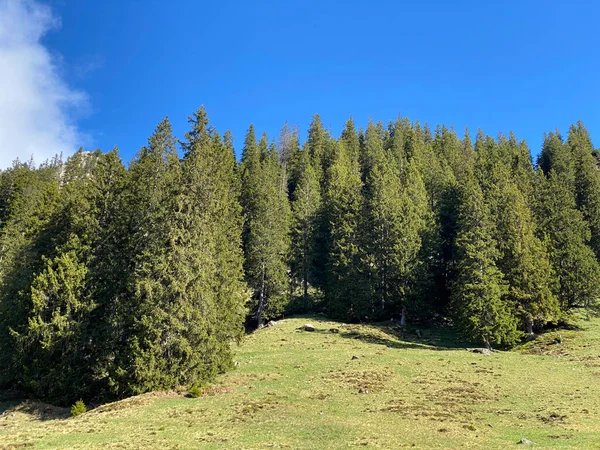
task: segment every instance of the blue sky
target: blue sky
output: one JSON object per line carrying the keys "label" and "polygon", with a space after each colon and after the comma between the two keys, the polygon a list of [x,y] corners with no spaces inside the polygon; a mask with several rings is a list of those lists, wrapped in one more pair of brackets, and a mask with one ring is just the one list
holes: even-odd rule
{"label": "blue sky", "polygon": [[[162,117],[169,115],[178,138],[187,130],[187,117],[203,103],[218,131],[232,130],[238,152],[250,122],[274,139],[285,121],[299,125],[303,138],[312,115],[317,112],[335,136],[351,113],[359,126],[371,119],[389,121],[399,114],[434,125],[438,123],[483,130],[492,135],[511,130],[529,142],[534,154],[538,152],[543,133],[558,128],[566,132],[571,123],[582,119],[594,138],[600,134],[600,34],[597,30],[600,6],[594,1],[391,1],[233,1],[205,2],[187,0],[161,1],[45,1],[61,24],[53,23],[39,37],[41,46],[49,52],[59,83],[86,98],[63,108],[64,119],[74,131],[67,144],[82,143],[86,147],[107,150],[118,144],[126,161],[142,146]],[[41,6],[32,0],[0,0],[25,4]]]}

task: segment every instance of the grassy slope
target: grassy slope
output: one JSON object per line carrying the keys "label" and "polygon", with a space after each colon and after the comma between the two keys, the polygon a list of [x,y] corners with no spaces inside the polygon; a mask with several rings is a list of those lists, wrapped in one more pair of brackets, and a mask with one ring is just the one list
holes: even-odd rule
{"label": "grassy slope", "polygon": [[[30,402],[0,404],[0,449],[26,444],[41,448],[312,448],[316,449],[357,447],[378,448],[507,448],[524,437],[536,443],[536,448],[600,448],[600,319],[582,323],[583,330],[562,332],[563,345],[549,345],[555,334],[549,334],[512,352],[500,352],[487,356],[467,352],[448,330],[424,330],[422,338],[400,338],[393,327],[344,325],[315,318],[296,318],[280,322],[276,327],[263,329],[248,337],[237,353],[238,368],[226,375],[201,398],[190,399],[175,393],[148,394],[98,408],[76,418],[66,418],[68,411]],[[309,321],[317,327],[314,333],[302,332],[297,328]],[[335,326],[341,333],[330,333]]]}

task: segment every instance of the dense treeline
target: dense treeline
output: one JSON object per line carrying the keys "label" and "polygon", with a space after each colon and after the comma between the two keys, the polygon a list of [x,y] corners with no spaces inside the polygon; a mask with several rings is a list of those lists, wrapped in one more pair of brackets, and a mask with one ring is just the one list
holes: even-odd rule
{"label": "dense treeline", "polygon": [[332,137],[316,114],[302,146],[297,130],[284,126],[277,144],[264,135],[258,140],[252,125],[247,131],[239,164],[235,159],[232,134],[218,135],[201,108],[190,119],[190,129],[178,146],[168,119],[163,120],[126,169],[117,152],[78,152],[64,163],[58,158],[40,165],[18,162],[0,173],[0,384],[65,404],[80,398],[97,401],[181,385],[199,386],[233,365],[230,345],[242,337],[244,325],[254,327],[285,314],[318,311],[346,321],[375,321],[398,317],[402,324],[448,315],[464,337],[489,345],[511,345],[549,323],[561,320],[573,308],[594,307],[600,294],[600,160],[582,123],[571,126],[566,140],[557,132],[547,134],[536,165],[532,163],[529,147],[512,134],[494,139],[479,132],[474,140],[445,127],[431,129],[401,118],[386,125],[371,122],[361,131],[350,118],[339,138]]}

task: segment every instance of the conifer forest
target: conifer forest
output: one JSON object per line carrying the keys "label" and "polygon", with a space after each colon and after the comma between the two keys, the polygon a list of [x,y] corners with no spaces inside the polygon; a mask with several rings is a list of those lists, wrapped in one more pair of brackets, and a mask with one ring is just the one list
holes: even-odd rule
{"label": "conifer forest", "polygon": [[577,309],[595,309],[600,293],[600,159],[582,122],[572,125],[565,136],[556,130],[545,134],[542,149],[531,149],[513,134],[490,137],[479,130],[474,136],[441,125],[433,129],[401,117],[387,124],[370,122],[362,129],[349,118],[340,136],[333,136],[315,114],[305,140],[295,128],[285,125],[278,137],[268,137],[249,126],[237,161],[231,133],[218,134],[202,107],[189,120],[189,130],[181,141],[174,136],[168,119],[164,119],[127,166],[117,151],[80,152],[65,160],[17,162],[0,173],[0,388],[12,388],[64,406],[80,399],[96,403],[178,386],[200,386],[232,367],[235,345],[245,333],[284,316],[318,312],[344,322],[450,323],[464,338],[487,348],[510,348],[550,324],[559,324]]}

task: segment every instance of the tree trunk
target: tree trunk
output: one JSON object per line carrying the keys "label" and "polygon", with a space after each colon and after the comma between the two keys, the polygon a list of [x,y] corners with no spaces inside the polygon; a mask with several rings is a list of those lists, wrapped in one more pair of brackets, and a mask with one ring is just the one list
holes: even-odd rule
{"label": "tree trunk", "polygon": [[400,324],[401,327],[406,327],[406,307],[404,306],[402,306],[402,308]]}
{"label": "tree trunk", "polygon": [[264,319],[263,314],[265,303],[265,267],[263,263],[261,278],[261,286],[260,290],[258,307],[256,316],[257,320],[257,324],[260,329],[264,324]]}
{"label": "tree trunk", "polygon": [[531,316],[527,315],[525,318],[526,331],[528,336],[526,337],[531,338],[535,336],[533,330],[533,321]]}
{"label": "tree trunk", "polygon": [[303,286],[303,296],[305,303],[308,298],[308,255],[307,257],[308,250],[308,246],[306,234],[303,238],[304,251],[303,260],[303,278],[302,282]]}

